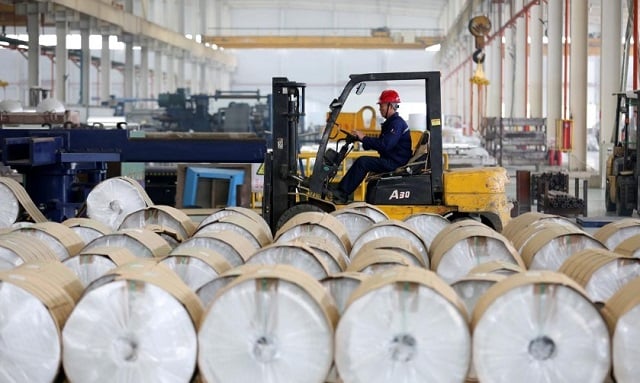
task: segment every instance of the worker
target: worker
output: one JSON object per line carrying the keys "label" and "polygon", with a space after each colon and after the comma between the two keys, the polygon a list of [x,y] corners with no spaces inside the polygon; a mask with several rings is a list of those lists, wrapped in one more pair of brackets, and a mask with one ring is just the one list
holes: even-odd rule
{"label": "worker", "polygon": [[356,130],[352,132],[354,138],[361,142],[364,150],[375,150],[379,153],[379,157],[371,156],[363,156],[356,159],[336,188],[332,191],[333,201],[337,203],[346,203],[351,195],[365,178],[368,172],[381,173],[390,172],[407,163],[412,154],[412,144],[409,129],[407,124],[397,111],[400,103],[400,96],[396,90],[390,89],[381,92],[378,102],[380,115],[386,119],[382,124],[380,133],[378,137],[368,137],[362,132]]}

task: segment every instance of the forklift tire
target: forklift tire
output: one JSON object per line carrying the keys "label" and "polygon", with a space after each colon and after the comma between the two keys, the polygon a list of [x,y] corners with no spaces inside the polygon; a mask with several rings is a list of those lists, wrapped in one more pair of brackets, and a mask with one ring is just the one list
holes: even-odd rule
{"label": "forklift tire", "polygon": [[295,205],[285,210],[278,220],[276,226],[275,231],[278,232],[283,225],[290,219],[299,214],[305,212],[324,212],[324,210],[319,207],[315,205],[306,203]]}
{"label": "forklift tire", "polygon": [[616,208],[616,203],[611,201],[610,189],[609,182],[607,182],[605,188],[605,207],[607,212],[611,212],[616,211],[617,207]]}
{"label": "forklift tire", "polygon": [[633,213],[633,209],[628,209],[625,204],[621,197],[621,192],[619,188],[617,194],[616,214],[619,216],[626,217],[631,217]]}

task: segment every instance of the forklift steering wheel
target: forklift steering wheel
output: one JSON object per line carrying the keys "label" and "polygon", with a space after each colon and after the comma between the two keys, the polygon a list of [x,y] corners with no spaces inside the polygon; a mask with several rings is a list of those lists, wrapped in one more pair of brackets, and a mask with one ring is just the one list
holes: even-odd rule
{"label": "forklift steering wheel", "polygon": [[354,142],[359,141],[359,140],[358,136],[354,134],[349,131],[342,129],[339,130],[346,135],[348,143],[349,142]]}

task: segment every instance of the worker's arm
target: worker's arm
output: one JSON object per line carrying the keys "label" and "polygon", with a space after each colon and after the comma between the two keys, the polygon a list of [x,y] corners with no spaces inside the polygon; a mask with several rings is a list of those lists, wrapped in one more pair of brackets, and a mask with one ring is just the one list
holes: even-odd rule
{"label": "worker's arm", "polygon": [[375,138],[373,137],[363,137],[362,140],[364,150],[376,150],[383,156],[387,156],[391,154],[394,148],[404,134],[408,134],[406,125],[401,120],[393,124],[388,131],[383,132],[380,137]]}

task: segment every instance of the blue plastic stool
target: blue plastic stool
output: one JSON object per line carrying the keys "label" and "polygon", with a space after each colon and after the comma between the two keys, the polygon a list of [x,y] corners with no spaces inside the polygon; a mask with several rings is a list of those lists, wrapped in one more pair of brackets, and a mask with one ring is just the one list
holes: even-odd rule
{"label": "blue plastic stool", "polygon": [[187,167],[186,172],[183,200],[183,207],[195,206],[198,182],[199,178],[220,179],[229,180],[229,186],[227,206],[236,206],[237,192],[237,186],[242,185],[244,181],[244,170],[197,167]]}

